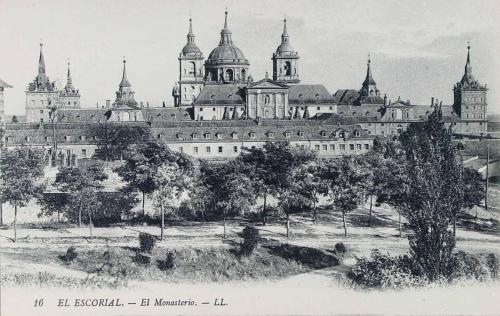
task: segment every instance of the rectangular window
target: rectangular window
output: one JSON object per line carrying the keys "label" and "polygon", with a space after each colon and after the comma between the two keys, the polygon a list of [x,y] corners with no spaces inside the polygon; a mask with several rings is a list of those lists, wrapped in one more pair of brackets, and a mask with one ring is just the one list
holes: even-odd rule
{"label": "rectangular window", "polygon": [[43,110],[44,109],[40,110],[40,114],[43,114]]}
{"label": "rectangular window", "polygon": [[182,153],[183,153],[183,147],[179,147],[179,152]]}
{"label": "rectangular window", "polygon": [[233,152],[236,153],[238,152],[238,146],[233,146]]}
{"label": "rectangular window", "polygon": [[349,150],[354,150],[355,148],[354,144],[350,144],[349,148],[351,149]]}
{"label": "rectangular window", "polygon": [[325,151],[327,151],[328,148],[326,144],[324,145],[322,145],[322,149]]}
{"label": "rectangular window", "polygon": [[200,112],[203,111],[203,108],[200,108],[199,110]]}
{"label": "rectangular window", "polygon": [[196,155],[198,152],[198,147],[194,147],[193,150],[193,151]]}
{"label": "rectangular window", "polygon": [[319,107],[317,107],[317,109],[319,112],[321,108]]}
{"label": "rectangular window", "polygon": [[345,150],[345,144],[340,144],[340,148],[341,150]]}
{"label": "rectangular window", "polygon": [[356,144],[357,149],[360,150],[362,149],[362,145],[360,144]]}
{"label": "rectangular window", "polygon": [[82,149],[81,151],[82,155],[83,158],[87,158],[87,150],[86,149]]}
{"label": "rectangular window", "polygon": [[315,145],[315,150],[318,151],[320,150],[320,145]]}
{"label": "rectangular window", "polygon": [[300,145],[300,147],[303,151],[305,149],[305,145]]}
{"label": "rectangular window", "polygon": [[365,149],[368,150],[369,148],[369,144],[364,144]]}
{"label": "rectangular window", "polygon": [[209,153],[211,152],[211,147],[209,146],[206,147],[206,152]]}
{"label": "rectangular window", "polygon": [[218,152],[221,153],[223,152],[223,147],[221,146],[218,147]]}
{"label": "rectangular window", "polygon": [[333,151],[335,150],[335,145],[334,144],[330,144],[330,150]]}

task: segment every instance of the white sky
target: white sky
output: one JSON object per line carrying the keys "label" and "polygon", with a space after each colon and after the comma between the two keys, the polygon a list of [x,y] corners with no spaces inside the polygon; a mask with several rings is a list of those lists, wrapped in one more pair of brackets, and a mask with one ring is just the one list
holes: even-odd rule
{"label": "white sky", "polygon": [[24,114],[26,85],[36,76],[40,41],[44,41],[44,52],[48,76],[64,85],[67,61],[70,57],[74,86],[81,90],[83,107],[94,107],[108,99],[113,99],[121,78],[122,60],[126,55],[128,77],[136,94],[136,101],[149,101],[151,105],[172,104],[171,88],[178,77],[178,55],[186,41],[189,15],[191,13],[196,41],[205,57],[218,45],[226,5],[229,11],[229,26],[233,33],[233,40],[250,61],[250,72],[255,80],[263,79],[266,69],[272,73],[271,56],[280,42],[283,15],[287,16],[290,41],[300,55],[300,75],[303,83],[322,83],[333,93],[338,89],[352,88],[359,89],[365,75],[367,54],[371,51],[373,76],[382,94],[387,93],[389,99],[410,99],[413,104],[428,104],[432,95],[447,104],[452,102],[452,85],[461,78],[465,61],[467,40],[471,41],[473,75],[489,87],[489,113],[500,113],[500,64],[498,54],[500,50],[500,1],[366,1],[360,0],[304,1],[201,1],[195,0],[173,1],[94,1],[55,1],[0,0],[0,78],[15,87],[6,91],[6,113]]}

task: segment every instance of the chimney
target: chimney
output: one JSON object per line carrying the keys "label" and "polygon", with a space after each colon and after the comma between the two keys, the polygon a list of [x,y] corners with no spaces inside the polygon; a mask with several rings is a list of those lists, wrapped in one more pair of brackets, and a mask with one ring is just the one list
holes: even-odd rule
{"label": "chimney", "polygon": [[143,108],[143,101],[140,102],[140,107]]}
{"label": "chimney", "polygon": [[388,104],[387,103],[387,96],[388,95],[384,94],[384,105]]}
{"label": "chimney", "polygon": [[434,103],[434,97],[431,97],[431,105],[435,104]]}
{"label": "chimney", "polygon": [[109,109],[110,107],[110,100],[106,100],[106,108]]}
{"label": "chimney", "polygon": [[99,105],[97,101],[96,106],[98,109],[99,107]]}
{"label": "chimney", "polygon": [[165,107],[166,107],[165,102],[166,101],[163,101],[162,106]]}

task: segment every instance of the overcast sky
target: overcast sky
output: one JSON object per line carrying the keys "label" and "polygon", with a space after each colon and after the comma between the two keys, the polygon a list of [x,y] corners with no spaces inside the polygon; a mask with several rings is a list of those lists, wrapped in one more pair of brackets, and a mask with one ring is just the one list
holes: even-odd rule
{"label": "overcast sky", "polygon": [[121,78],[122,60],[126,55],[128,77],[136,94],[136,100],[159,106],[163,100],[172,105],[171,89],[178,77],[178,55],[186,41],[189,15],[193,18],[195,40],[205,57],[218,45],[226,5],[229,12],[229,26],[233,33],[233,43],[241,49],[250,62],[250,71],[255,81],[263,78],[266,71],[272,72],[271,57],[281,39],[283,15],[287,16],[290,41],[300,55],[300,74],[302,83],[322,83],[333,93],[338,89],[354,88],[359,89],[365,76],[367,55],[371,52],[373,76],[382,94],[386,93],[389,99],[396,100],[398,96],[415,104],[429,104],[432,96],[451,104],[453,84],[461,78],[465,62],[467,41],[471,41],[473,75],[489,87],[489,113],[500,113],[500,56],[500,1],[310,1],[200,1],[194,0],[172,1],[80,1],[44,1],[0,0],[0,78],[15,87],[6,91],[6,113],[24,114],[26,85],[36,77],[40,41],[43,40],[47,74],[62,86],[65,82],[67,60],[70,59],[74,86],[81,90],[83,107],[94,107],[108,99],[113,99]]}

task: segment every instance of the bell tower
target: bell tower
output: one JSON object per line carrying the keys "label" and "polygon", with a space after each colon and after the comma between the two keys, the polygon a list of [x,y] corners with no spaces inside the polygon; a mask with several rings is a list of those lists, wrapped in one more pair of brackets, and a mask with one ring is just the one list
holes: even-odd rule
{"label": "bell tower", "polygon": [[189,31],[187,35],[187,43],[183,48],[179,56],[179,81],[174,90],[177,89],[178,99],[175,105],[190,106],[199,94],[204,85],[203,74],[203,62],[204,58],[202,53],[195,43],[195,36],[192,27],[192,20],[190,17],[189,22]]}
{"label": "bell tower", "polygon": [[297,84],[300,82],[299,75],[299,54],[294,49],[291,45],[289,41],[289,36],[287,30],[287,21],[285,17],[284,22],[283,32],[281,38],[282,40],[275,53],[273,53],[272,62],[273,60],[273,80],[289,84]]}

